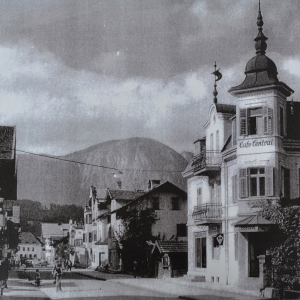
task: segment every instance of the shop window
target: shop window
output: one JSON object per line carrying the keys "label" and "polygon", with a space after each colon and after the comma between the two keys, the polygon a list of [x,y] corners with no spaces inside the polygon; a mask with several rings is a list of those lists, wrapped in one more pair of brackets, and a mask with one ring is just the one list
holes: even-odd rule
{"label": "shop window", "polygon": [[172,196],[171,201],[172,210],[180,210],[180,201],[179,197],[173,197]]}
{"label": "shop window", "polygon": [[220,244],[217,239],[217,237],[213,237],[213,248],[212,259],[217,260],[221,259],[220,258]]}
{"label": "shop window", "polygon": [[206,237],[200,237],[195,239],[195,246],[196,260],[196,267],[199,268],[206,268],[207,257],[206,256]]}
{"label": "shop window", "polygon": [[244,109],[240,110],[240,136],[255,135],[261,135],[272,134],[273,124],[273,111],[271,108],[263,107],[256,107],[258,108]]}
{"label": "shop window", "polygon": [[187,228],[186,224],[177,224],[177,236],[180,237],[187,237]]}
{"label": "shop window", "polygon": [[282,167],[281,170],[281,196],[284,197],[290,197],[290,170],[284,167]]}
{"label": "shop window", "polygon": [[240,169],[239,172],[240,197],[243,198],[249,197],[268,196],[273,196],[274,192],[273,183],[273,167],[267,167],[263,168],[256,168]]}
{"label": "shop window", "polygon": [[160,208],[159,197],[153,197],[152,200],[152,206],[154,210],[159,210]]}
{"label": "shop window", "polygon": [[202,203],[202,190],[203,189],[199,188],[197,190],[197,206],[200,206]]}

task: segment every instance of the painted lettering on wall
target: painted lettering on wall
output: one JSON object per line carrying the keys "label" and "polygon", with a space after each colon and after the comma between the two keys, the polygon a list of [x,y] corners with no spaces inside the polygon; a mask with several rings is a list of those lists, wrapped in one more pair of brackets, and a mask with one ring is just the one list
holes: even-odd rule
{"label": "painted lettering on wall", "polygon": [[256,140],[256,139],[252,141],[243,141],[239,143],[240,148],[248,148],[252,147],[267,146],[272,146],[273,144],[273,139],[262,139]]}

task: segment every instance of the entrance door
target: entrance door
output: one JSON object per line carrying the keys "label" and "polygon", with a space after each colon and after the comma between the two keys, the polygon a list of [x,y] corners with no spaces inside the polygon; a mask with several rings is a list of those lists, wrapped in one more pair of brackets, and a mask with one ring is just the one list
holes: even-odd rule
{"label": "entrance door", "polygon": [[265,233],[248,233],[249,239],[249,277],[259,277],[259,261],[258,256],[261,255],[265,255],[267,246],[268,246],[267,237]]}
{"label": "entrance door", "polygon": [[99,266],[103,265],[102,264],[101,253],[99,253]]}

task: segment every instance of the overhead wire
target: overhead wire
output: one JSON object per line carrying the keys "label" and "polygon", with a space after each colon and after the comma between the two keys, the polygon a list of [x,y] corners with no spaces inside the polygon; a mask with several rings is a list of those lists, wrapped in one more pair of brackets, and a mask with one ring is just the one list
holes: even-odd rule
{"label": "overhead wire", "polygon": [[15,151],[27,154],[43,157],[62,161],[79,164],[84,165],[106,169],[117,171],[130,171],[157,172],[161,172],[178,173],[182,173],[183,171],[184,170],[179,171],[175,170],[165,170],[159,169],[155,170],[149,169],[139,169],[123,168],[119,168],[93,164],[67,159],[60,157],[56,156],[52,156],[44,154],[40,154],[22,150],[16,149],[11,148],[3,146],[0,145],[0,148],[3,148],[8,149],[3,151],[8,151],[15,150]]}

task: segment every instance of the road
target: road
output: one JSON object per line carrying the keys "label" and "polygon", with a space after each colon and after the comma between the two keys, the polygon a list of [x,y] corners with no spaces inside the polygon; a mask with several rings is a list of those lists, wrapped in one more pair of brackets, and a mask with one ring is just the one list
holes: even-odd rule
{"label": "road", "polygon": [[13,300],[18,299],[24,299],[28,300],[33,299],[43,300],[54,299],[69,299],[86,300],[90,299],[113,300],[132,300],[138,299],[145,300],[178,299],[180,295],[191,295],[183,299],[222,300],[237,299],[242,300],[251,300],[260,299],[253,297],[240,295],[224,292],[201,289],[194,290],[182,286],[153,279],[118,279],[105,281],[92,279],[85,276],[71,272],[65,272],[63,276],[61,292],[56,292],[55,286],[53,280],[50,270],[42,270],[41,273],[42,282],[39,288],[33,285],[34,270],[27,270],[26,273],[17,271],[11,271],[7,289],[4,290],[4,295],[0,298]]}

